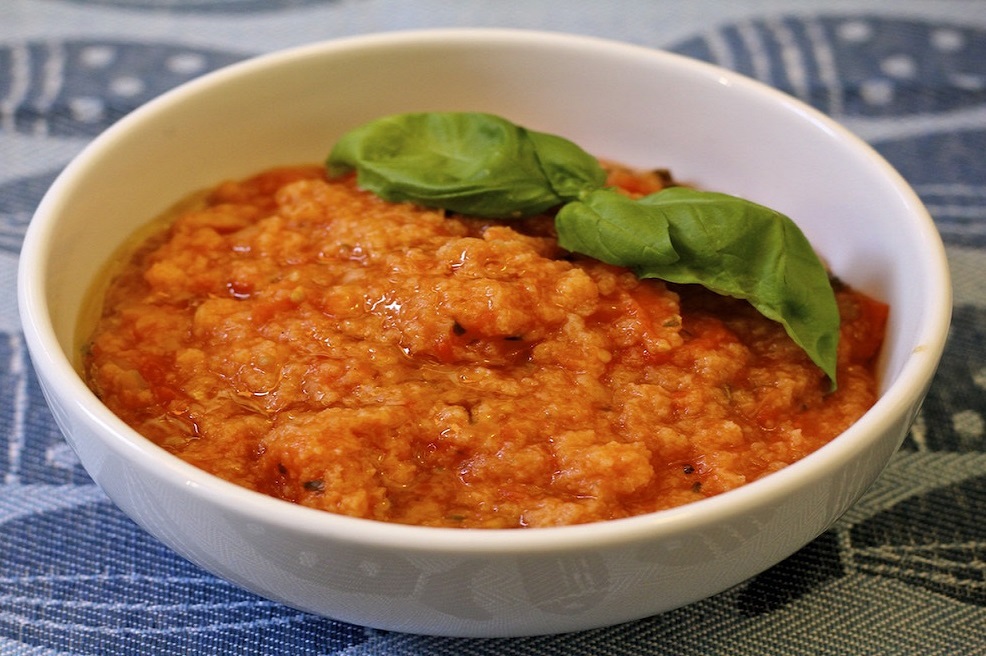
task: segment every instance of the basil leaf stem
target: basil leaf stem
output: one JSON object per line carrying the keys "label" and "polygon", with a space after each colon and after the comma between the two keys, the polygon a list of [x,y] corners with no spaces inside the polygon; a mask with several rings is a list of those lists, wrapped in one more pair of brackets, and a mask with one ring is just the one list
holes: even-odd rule
{"label": "basil leaf stem", "polygon": [[327,161],[329,173],[334,177],[356,169],[358,185],[387,200],[397,202],[405,201],[488,218],[510,218],[540,213],[577,197],[581,193],[604,186],[606,173],[595,158],[570,141],[558,136],[531,131],[492,114],[447,112],[443,113],[410,113],[383,117],[348,132],[336,143]]}
{"label": "basil leaf stem", "polygon": [[566,138],[526,129],[493,114],[461,112],[426,112],[386,116],[345,133],[335,145],[326,162],[330,177],[356,171],[358,185],[388,201],[409,202],[487,218],[517,218],[560,207],[554,223],[562,248],[633,270],[639,277],[702,285],[714,292],[747,300],[763,315],[782,324],[787,333],[828,376],[835,390],[840,317],[828,272],[797,225],[787,216],[758,204],[727,194],[672,187],[636,200],[606,187],[606,173],[597,159]]}
{"label": "basil leaf stem", "polygon": [[635,201],[613,190],[599,190],[562,207],[554,220],[561,247],[613,264],[629,268],[642,278],[657,278],[671,282],[699,284],[716,293],[747,300],[763,315],[782,324],[789,336],[799,345],[835,384],[840,315],[828,273],[802,232],[787,216],[766,207],[731,195],[673,186]]}

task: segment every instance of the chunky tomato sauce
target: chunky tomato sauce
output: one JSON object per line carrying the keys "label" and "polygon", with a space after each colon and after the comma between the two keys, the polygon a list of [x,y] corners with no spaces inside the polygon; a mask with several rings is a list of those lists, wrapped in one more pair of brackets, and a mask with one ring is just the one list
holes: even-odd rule
{"label": "chunky tomato sauce", "polygon": [[[554,239],[551,216],[506,223],[455,216],[406,204],[389,204],[357,188],[353,180],[328,181],[320,167],[274,169],[246,180],[225,183],[139,248],[108,290],[101,319],[86,349],[86,373],[92,387],[113,411],[155,443],[208,472],[266,494],[327,511],[377,520],[433,526],[506,528],[584,523],[648,513],[718,494],[774,472],[819,448],[859,418],[876,400],[874,362],[884,335],[887,306],[837,283],[842,321],[837,391],[830,393],[826,377],[778,326],[744,303],[694,287],[639,280],[628,271],[562,252]],[[662,178],[613,168],[611,181],[641,194],[661,187]]]}

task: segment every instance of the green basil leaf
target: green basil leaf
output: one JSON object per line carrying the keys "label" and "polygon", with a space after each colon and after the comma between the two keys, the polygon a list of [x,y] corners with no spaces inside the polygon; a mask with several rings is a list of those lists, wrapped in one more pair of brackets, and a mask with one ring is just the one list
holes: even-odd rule
{"label": "green basil leaf", "polygon": [[326,163],[332,177],[355,170],[360,186],[389,201],[415,203],[482,217],[503,219],[531,215],[562,205],[555,221],[561,247],[633,270],[639,277],[655,277],[674,282],[700,284],[718,293],[745,299],[767,317],[781,323],[789,335],[829,377],[835,389],[840,318],[828,274],[803,234],[789,218],[768,208],[732,196],[673,187],[637,200],[604,188],[606,174],[596,159],[572,142],[558,136],[526,129],[493,114],[438,112],[387,116],[347,132],[335,145]]}
{"label": "green basil leaf", "polygon": [[344,134],[330,153],[327,164],[330,175],[337,176],[355,169],[359,185],[386,200],[397,202],[405,201],[487,218],[505,218],[531,215],[550,209],[605,184],[606,174],[596,159],[573,143],[561,137],[529,130],[492,114],[463,112],[431,112],[393,115],[378,119]]}
{"label": "green basil leaf", "polygon": [[840,316],[827,271],[798,226],[783,214],[749,201],[729,195],[674,186],[637,200],[611,190],[598,190],[562,207],[555,220],[560,246],[612,264],[627,267],[643,278],[659,278],[670,282],[699,284],[717,293],[747,300],[763,315],[781,323],[788,334],[828,376],[835,389]]}

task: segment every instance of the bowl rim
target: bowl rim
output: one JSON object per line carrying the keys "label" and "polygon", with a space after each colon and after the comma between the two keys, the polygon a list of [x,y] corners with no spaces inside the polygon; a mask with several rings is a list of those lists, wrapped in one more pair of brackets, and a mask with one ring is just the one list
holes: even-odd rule
{"label": "bowl rim", "polygon": [[[568,551],[635,543],[655,537],[677,535],[765,507],[770,500],[782,498],[808,481],[817,483],[867,449],[898,418],[914,411],[931,381],[943,350],[951,315],[951,288],[944,246],[928,212],[902,176],[871,147],[827,115],[780,91],[728,69],[656,48],[591,36],[513,28],[437,28],[390,31],[336,38],[258,55],[216,70],[171,89],[128,114],[91,141],[62,171],[41,201],[28,228],[18,266],[18,304],[26,342],[39,375],[58,389],[59,397],[69,399],[112,450],[130,460],[139,471],[153,474],[230,513],[288,530],[379,548],[400,546],[403,551],[484,555]],[[864,416],[826,445],[783,469],[720,495],[681,506],[638,516],[577,525],[518,529],[441,528],[399,524],[339,515],[294,504],[230,483],[189,464],[152,443],[111,413],[85,384],[58,343],[46,303],[46,255],[63,191],[72,188],[88,161],[133,126],[178,102],[213,86],[300,58],[327,57],[354,50],[476,45],[499,46],[588,48],[626,56],[649,58],[657,65],[675,68],[781,103],[867,157],[889,179],[926,242],[931,286],[939,292],[922,318],[921,343],[874,405]]]}

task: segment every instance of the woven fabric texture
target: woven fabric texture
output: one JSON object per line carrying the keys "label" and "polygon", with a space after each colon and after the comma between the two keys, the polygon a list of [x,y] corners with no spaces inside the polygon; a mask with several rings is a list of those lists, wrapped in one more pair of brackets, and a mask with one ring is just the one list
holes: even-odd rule
{"label": "woven fabric texture", "polygon": [[[973,1],[700,0],[684,2],[549,0],[417,0],[4,0],[0,5],[0,655],[186,654],[461,655],[799,654],[986,654],[986,290],[986,5]],[[447,639],[382,632],[311,616],[254,596],[192,565],[145,533],[113,506],[91,481],[59,434],[34,378],[17,318],[14,281],[19,249],[33,210],[57,173],[94,136],[141,103],[188,79],[249,56],[318,40],[378,31],[445,26],[504,26],[589,34],[671,50],[731,68],[783,90],[822,110],[874,145],[912,184],[931,212],[946,244],[956,289],[952,334],[931,392],[903,447],[871,490],[831,529],[783,563],[713,598],[649,619],[584,633],[506,640]]]}

